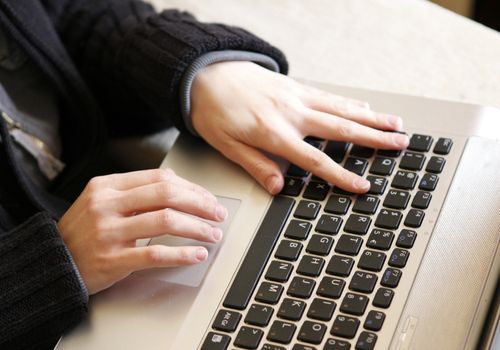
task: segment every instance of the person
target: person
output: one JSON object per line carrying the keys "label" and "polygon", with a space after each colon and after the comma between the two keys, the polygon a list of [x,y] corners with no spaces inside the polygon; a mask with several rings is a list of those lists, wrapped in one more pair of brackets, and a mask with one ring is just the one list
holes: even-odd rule
{"label": "person", "polygon": [[134,246],[137,239],[172,234],[212,242],[220,240],[223,233],[200,219],[222,221],[228,213],[207,190],[178,176],[171,170],[156,169],[117,173],[103,155],[107,138],[149,134],[173,126],[201,137],[228,158],[242,167],[271,194],[278,194],[285,183],[279,167],[267,154],[281,157],[348,191],[361,194],[370,188],[365,179],[347,171],[303,140],[307,136],[346,141],[377,148],[400,149],[408,145],[408,137],[391,131],[402,129],[402,118],[373,112],[366,103],[334,95],[302,85],[287,77],[288,64],[282,52],[243,29],[227,25],[199,22],[191,14],[175,10],[156,12],[152,6],[139,0],[1,0],[0,5],[0,204],[0,349],[50,348],[61,335],[82,320],[88,308],[88,296],[104,289],[140,269],[195,264],[207,258],[207,251],[201,247]]}

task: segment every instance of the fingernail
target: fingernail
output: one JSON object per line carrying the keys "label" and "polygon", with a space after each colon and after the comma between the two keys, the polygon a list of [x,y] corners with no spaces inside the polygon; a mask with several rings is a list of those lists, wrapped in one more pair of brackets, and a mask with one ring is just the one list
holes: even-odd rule
{"label": "fingernail", "polygon": [[395,145],[402,148],[406,148],[408,146],[409,142],[409,137],[406,135],[394,133],[393,138]]}
{"label": "fingernail", "polygon": [[362,190],[366,191],[369,190],[370,186],[370,182],[363,178],[356,178],[354,181],[354,186],[359,189]]}
{"label": "fingernail", "polygon": [[216,209],[216,215],[218,220],[223,221],[227,216],[227,209],[223,206],[219,204],[217,204]]}
{"label": "fingernail", "polygon": [[401,130],[403,126],[403,121],[401,117],[393,115],[387,115],[387,119],[390,125],[396,129],[399,130]]}
{"label": "fingernail", "polygon": [[196,260],[199,262],[205,261],[207,259],[208,255],[208,251],[204,248],[200,248],[196,250]]}
{"label": "fingernail", "polygon": [[220,240],[222,237],[222,233],[221,229],[217,228],[218,227],[213,227],[212,230],[212,236],[215,241],[220,241]]}
{"label": "fingernail", "polygon": [[269,193],[270,192],[271,194],[275,194],[280,191],[282,186],[282,179],[277,176],[272,176],[268,177],[265,183],[265,186]]}

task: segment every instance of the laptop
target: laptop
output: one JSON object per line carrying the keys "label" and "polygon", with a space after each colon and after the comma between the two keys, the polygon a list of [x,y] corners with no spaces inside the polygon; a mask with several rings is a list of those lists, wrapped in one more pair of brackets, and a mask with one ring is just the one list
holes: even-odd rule
{"label": "laptop", "polygon": [[[324,90],[368,101],[373,109],[403,116],[406,131],[411,137],[410,148],[402,152],[380,151],[339,142],[310,138],[306,140],[346,167],[368,178],[373,183],[368,195],[358,196],[347,193],[296,167],[280,161],[286,176],[286,187],[281,195],[272,197],[241,169],[201,141],[186,135],[179,137],[161,166],[173,168],[176,173],[209,189],[228,208],[229,216],[223,224],[224,239],[216,245],[207,244],[209,255],[207,262],[196,266],[140,271],[91,298],[88,318],[60,340],[57,350],[104,349],[224,350],[229,349],[297,350],[376,349],[498,349],[500,238],[500,111],[494,108],[308,82]],[[176,237],[165,236],[137,243],[179,245],[191,243]]]}

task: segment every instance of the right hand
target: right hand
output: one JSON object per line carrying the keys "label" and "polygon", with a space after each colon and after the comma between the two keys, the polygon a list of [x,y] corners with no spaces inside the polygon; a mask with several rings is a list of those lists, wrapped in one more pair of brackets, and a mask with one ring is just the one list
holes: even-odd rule
{"label": "right hand", "polygon": [[177,176],[171,169],[156,169],[97,177],[92,179],[81,194],[57,224],[63,240],[70,251],[90,294],[94,294],[112,285],[135,271],[155,267],[168,267],[195,264],[206,260],[208,253],[205,247],[197,246],[170,247],[161,245],[155,245],[144,247],[136,247],[136,239],[157,237],[166,234],[181,236],[206,242],[218,242],[222,236],[222,231],[200,219],[222,222],[227,215],[227,210],[217,202],[216,197],[203,188]]}

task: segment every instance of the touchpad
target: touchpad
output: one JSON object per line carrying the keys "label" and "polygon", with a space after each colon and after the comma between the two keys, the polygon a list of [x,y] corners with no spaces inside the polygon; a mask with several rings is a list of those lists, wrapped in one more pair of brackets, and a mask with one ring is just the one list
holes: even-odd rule
{"label": "touchpad", "polygon": [[209,243],[181,237],[166,235],[152,239],[148,245],[186,246],[203,246],[207,248],[208,252],[207,260],[202,263],[193,265],[179,267],[152,269],[140,271],[136,273],[144,277],[152,278],[167,282],[194,287],[200,286],[210,266],[224,242],[227,236],[228,230],[235,215],[240,205],[241,200],[230,198],[217,196],[219,202],[228,209],[228,216],[223,223],[219,223],[210,221],[211,224],[220,228],[223,232],[223,237],[221,241],[217,243]]}

